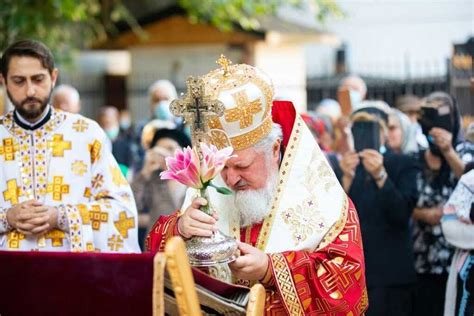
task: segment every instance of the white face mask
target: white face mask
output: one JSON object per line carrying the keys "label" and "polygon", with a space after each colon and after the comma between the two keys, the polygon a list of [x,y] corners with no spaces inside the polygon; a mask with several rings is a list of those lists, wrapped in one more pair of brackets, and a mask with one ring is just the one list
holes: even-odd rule
{"label": "white face mask", "polygon": [[351,104],[352,105],[352,109],[353,111],[358,109],[361,101],[362,101],[362,98],[360,92],[355,90],[351,90],[349,91]]}

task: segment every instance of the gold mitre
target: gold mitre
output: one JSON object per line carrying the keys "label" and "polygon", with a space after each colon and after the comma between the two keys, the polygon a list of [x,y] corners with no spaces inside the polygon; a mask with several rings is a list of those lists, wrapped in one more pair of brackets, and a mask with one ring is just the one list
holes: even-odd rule
{"label": "gold mitre", "polygon": [[230,61],[222,55],[217,62],[222,68],[214,70],[202,77],[205,85],[205,94],[211,98],[220,100],[225,106],[225,114],[218,118],[216,117],[209,120],[209,125],[211,141],[219,148],[231,145],[236,150],[245,149],[257,143],[269,134],[272,128],[271,108],[273,97],[273,86],[269,77],[258,69],[249,65],[243,64],[230,65]]}

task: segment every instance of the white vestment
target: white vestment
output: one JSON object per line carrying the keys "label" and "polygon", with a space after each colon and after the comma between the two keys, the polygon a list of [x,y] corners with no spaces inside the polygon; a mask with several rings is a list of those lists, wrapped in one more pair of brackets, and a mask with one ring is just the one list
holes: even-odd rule
{"label": "white vestment", "polygon": [[[73,114],[51,109],[50,119],[42,126],[33,130],[23,128],[15,121],[13,111],[0,119],[0,250],[79,251],[126,252],[140,252],[137,237],[137,213],[132,192],[110,151],[105,146],[107,139],[105,134],[97,123],[78,114]],[[6,217],[7,210],[16,204],[35,199],[48,206],[58,207],[58,228],[41,235],[26,236],[9,227]]]}

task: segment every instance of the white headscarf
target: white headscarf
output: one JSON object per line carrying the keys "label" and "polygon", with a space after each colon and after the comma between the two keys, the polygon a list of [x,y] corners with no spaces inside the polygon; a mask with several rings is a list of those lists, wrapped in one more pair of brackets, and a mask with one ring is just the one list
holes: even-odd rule
{"label": "white headscarf", "polygon": [[417,129],[416,125],[412,123],[406,114],[397,109],[391,109],[390,116],[394,116],[400,122],[400,126],[402,131],[402,138],[401,153],[406,154],[410,154],[418,152],[419,148],[416,139]]}

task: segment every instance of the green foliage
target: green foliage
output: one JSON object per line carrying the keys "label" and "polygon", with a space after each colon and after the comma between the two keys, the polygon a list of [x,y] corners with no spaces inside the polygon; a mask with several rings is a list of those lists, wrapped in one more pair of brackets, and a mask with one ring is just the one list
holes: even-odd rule
{"label": "green foliage", "polygon": [[69,60],[74,49],[86,47],[96,40],[103,40],[117,34],[114,23],[123,20],[127,21],[132,27],[136,27],[136,22],[123,5],[120,0],[43,0],[39,1],[33,0],[1,0],[0,5],[0,51],[4,50],[10,44],[20,39],[30,38],[42,41],[51,48],[60,63]]}
{"label": "green foliage", "polygon": [[[138,36],[146,39],[146,35],[128,9],[123,4],[121,0],[0,0],[0,52],[16,40],[28,38],[40,40],[51,48],[59,62],[69,61],[74,49],[89,47],[92,43],[102,41],[119,35],[115,26],[118,21],[125,21]],[[289,5],[298,6],[308,2],[315,10],[317,19],[322,22],[329,17],[340,17],[344,15],[334,0],[177,0],[178,4],[186,10],[192,22],[209,22],[222,30],[231,30],[237,25],[245,29],[255,29],[259,27],[258,17],[264,15],[274,15],[280,6]]]}
{"label": "green foliage", "polygon": [[215,26],[222,30],[231,30],[237,25],[245,29],[256,29],[260,26],[257,17],[265,15],[274,15],[279,7],[286,5],[291,5],[297,7],[308,3],[314,10],[316,15],[315,18],[322,23],[329,17],[340,18],[345,15],[334,0],[178,0],[179,5],[186,10],[192,22],[209,22]]}

